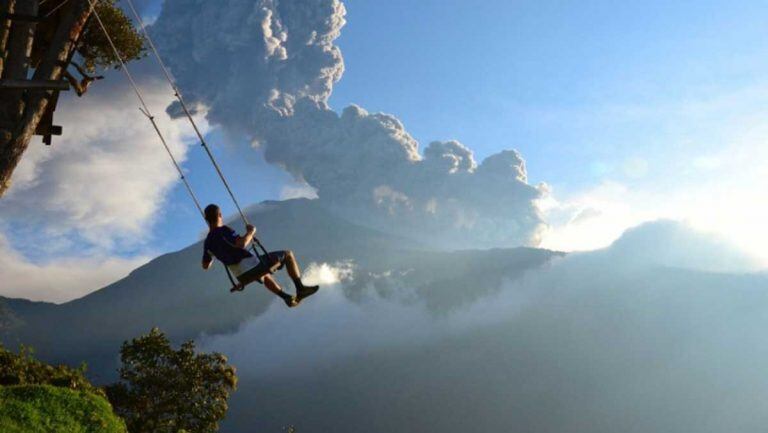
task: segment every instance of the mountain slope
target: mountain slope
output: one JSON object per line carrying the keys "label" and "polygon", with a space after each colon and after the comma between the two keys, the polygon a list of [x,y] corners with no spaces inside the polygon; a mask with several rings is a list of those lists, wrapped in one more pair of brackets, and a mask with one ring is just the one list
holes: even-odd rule
{"label": "mountain slope", "polygon": [[[286,346],[264,335],[271,326],[270,313],[251,322],[237,335],[212,338],[202,347],[226,351],[241,373],[239,388],[222,432],[274,431],[291,423],[301,432],[345,432],[438,431],[446,433],[512,431],[520,432],[631,433],[692,431],[710,433],[759,431],[766,422],[762,403],[768,396],[768,342],[763,334],[768,322],[768,275],[737,275],[616,261],[610,254],[592,254],[563,260],[547,268],[529,272],[523,279],[506,284],[497,292],[451,311],[447,316],[429,315],[428,310],[381,299],[360,307],[342,302],[320,306],[302,317]],[[268,356],[243,347],[247,341],[259,348],[270,348]],[[281,364],[270,363],[267,357],[281,360]],[[358,308],[360,314],[347,313]]]}
{"label": "mountain slope", "polygon": [[315,201],[299,200],[262,205],[252,213],[270,247],[292,246],[303,263],[322,262],[351,271],[347,279],[329,285],[300,308],[288,310],[258,286],[238,295],[227,294],[224,274],[200,271],[200,243],[154,260],[120,281],[83,298],[60,306],[7,299],[5,306],[17,325],[5,342],[18,338],[37,347],[49,361],[88,362],[97,381],[110,381],[121,342],[158,325],[177,339],[196,338],[201,350],[224,352],[238,369],[239,381],[222,433],[273,431],[292,423],[301,431],[439,431],[602,432],[694,431],[707,433],[759,431],[766,422],[760,403],[768,398],[768,345],[763,335],[768,323],[768,274],[702,271],[713,263],[733,265],[743,260],[673,224],[659,222],[634,230],[605,250],[567,255],[529,248],[453,251],[437,251],[361,227],[327,213]]}
{"label": "mountain slope", "polygon": [[[85,359],[99,375],[111,374],[120,343],[158,325],[174,340],[194,338],[201,334],[211,335],[235,331],[242,322],[264,312],[275,298],[256,283],[243,292],[235,294],[228,293],[229,285],[220,264],[207,273],[200,268],[201,241],[182,250],[161,256],[132,272],[125,278],[82,298],[60,305],[14,301],[7,306],[15,322],[14,331],[3,339],[7,343],[21,342],[36,347],[40,356],[50,360],[77,363]],[[435,303],[435,308],[458,305],[469,297],[482,295],[482,291],[467,290],[468,276],[473,270],[496,281],[505,267],[517,272],[543,264],[554,254],[545,250],[521,249],[449,253],[429,251],[422,245],[359,226],[335,216],[310,199],[260,204],[250,212],[249,218],[257,224],[261,240],[271,249],[293,248],[303,265],[315,262],[353,261],[361,280],[380,285],[383,280],[371,276],[390,269],[400,269],[409,276],[401,281],[424,288],[420,293],[433,299],[432,294],[442,291],[445,296]],[[349,289],[352,297],[360,287]]]}

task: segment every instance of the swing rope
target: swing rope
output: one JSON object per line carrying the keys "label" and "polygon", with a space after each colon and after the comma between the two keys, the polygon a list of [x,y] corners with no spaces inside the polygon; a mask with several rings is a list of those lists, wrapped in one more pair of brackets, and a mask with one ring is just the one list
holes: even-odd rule
{"label": "swing rope", "polygon": [[133,77],[119,53],[112,39],[108,33],[95,7],[93,0],[89,0],[92,11],[104,33],[107,40],[114,52],[133,90],[141,104],[140,110],[148,119],[151,123],[172,163],[178,173],[201,216],[205,216],[199,201],[186,177],[168,145],[155,120],[155,119]]}
{"label": "swing rope", "polygon": [[[126,1],[144,36],[168,83],[174,92],[174,96],[180,104],[185,115],[192,126],[201,144],[236,208],[244,224],[249,226],[249,222],[224,175],[218,163],[212,153],[203,135],[200,131],[192,115],[185,102],[181,93],[165,63],[159,53],[153,40],[147,30],[144,22],[134,5],[132,0]],[[254,242],[260,247],[264,254],[268,256],[268,252],[258,238],[254,237]],[[260,257],[257,251],[257,257]]]}
{"label": "swing rope", "polygon": [[[205,220],[205,213],[193,189],[175,157],[158,126],[155,117],[144,99],[144,96],[133,78],[133,75],[126,65],[106,27],[95,7],[94,0],[88,0],[91,6],[91,10],[103,32],[118,61],[120,62],[120,66],[128,80],[141,105],[139,109],[150,122],[173,164],[197,209],[200,213],[200,215]],[[229,270],[225,264],[224,270],[226,270],[229,281],[233,286],[237,285]],[[245,217],[240,210],[241,215],[245,221]],[[195,125],[195,131],[199,132]],[[255,257],[260,257],[257,253]],[[263,250],[264,247],[259,243]]]}

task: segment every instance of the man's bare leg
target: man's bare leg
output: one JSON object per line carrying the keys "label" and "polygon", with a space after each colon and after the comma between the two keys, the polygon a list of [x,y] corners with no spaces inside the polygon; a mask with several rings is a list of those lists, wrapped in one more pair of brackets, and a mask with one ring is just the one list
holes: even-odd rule
{"label": "man's bare leg", "polygon": [[278,296],[290,307],[297,305],[296,298],[284,292],[278,283],[273,279],[271,275],[264,275],[264,284],[267,289],[273,293]]}
{"label": "man's bare leg", "polygon": [[301,272],[297,261],[292,251],[288,250],[286,253],[286,270],[292,280],[297,281],[301,281]]}
{"label": "man's bare leg", "polygon": [[313,294],[318,290],[318,286],[305,286],[301,279],[301,272],[297,261],[292,251],[288,250],[286,253],[286,258],[285,263],[287,272],[293,281],[296,289],[298,301]]}

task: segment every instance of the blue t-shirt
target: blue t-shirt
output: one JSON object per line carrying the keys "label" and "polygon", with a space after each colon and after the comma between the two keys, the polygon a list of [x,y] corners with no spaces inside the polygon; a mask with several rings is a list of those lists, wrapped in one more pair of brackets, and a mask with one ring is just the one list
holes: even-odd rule
{"label": "blue t-shirt", "polygon": [[253,256],[247,250],[237,247],[235,243],[238,236],[235,231],[227,226],[222,226],[210,230],[204,242],[204,250],[203,261],[211,261],[213,256],[226,265],[233,265],[238,263],[245,258]]}

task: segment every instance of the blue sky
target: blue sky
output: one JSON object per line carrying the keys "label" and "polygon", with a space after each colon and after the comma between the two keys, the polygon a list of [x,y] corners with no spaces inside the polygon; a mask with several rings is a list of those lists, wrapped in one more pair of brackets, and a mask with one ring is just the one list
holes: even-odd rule
{"label": "blue sky", "polygon": [[469,145],[480,158],[508,146],[519,148],[528,162],[531,179],[579,189],[601,174],[585,168],[600,162],[611,163],[631,155],[638,146],[642,154],[657,151],[675,130],[662,119],[607,118],[600,112],[619,106],[656,107],[700,99],[763,82],[768,66],[764,41],[768,39],[765,17],[756,2],[546,2],[492,1],[482,2],[428,1],[356,2],[348,5],[348,23],[339,40],[348,67],[343,79],[335,88],[332,104],[337,109],[353,101],[372,111],[379,110],[396,114],[422,143],[437,139],[455,138]]}
{"label": "blue sky", "polygon": [[[636,216],[614,215],[635,222],[656,217],[692,218],[685,209],[658,209],[647,202],[670,200],[685,208],[686,191],[704,187],[714,178],[733,177],[733,169],[759,169],[764,159],[747,157],[764,137],[756,124],[766,109],[766,75],[768,71],[766,11],[758,2],[687,1],[677,2],[567,2],[527,1],[450,2],[428,1],[356,2],[348,5],[348,23],[338,42],[344,53],[347,69],[330,102],[338,109],[349,103],[396,114],[423,145],[434,139],[458,139],[472,148],[479,159],[506,147],[519,149],[527,161],[530,181],[550,183],[560,202],[608,184],[620,198],[627,188],[638,202]],[[728,224],[739,224],[724,216],[698,226],[730,236]],[[732,189],[756,187],[749,179],[734,179]],[[764,210],[751,209],[754,203],[741,203],[745,208],[734,212],[764,214]],[[723,155],[745,153],[746,157],[729,163]],[[599,245],[616,236],[618,229],[611,229]]]}
{"label": "blue sky", "polygon": [[[553,228],[543,246],[567,250],[597,248],[616,238],[624,229],[646,220],[666,217],[686,220],[696,227],[719,234],[757,255],[768,240],[760,228],[768,213],[762,198],[768,155],[764,145],[768,104],[768,10],[758,1],[609,2],[485,1],[390,0],[386,2],[346,1],[347,22],[337,43],[343,53],[346,69],[329,102],[337,112],[353,102],[372,112],[380,111],[396,115],[423,148],[432,140],[457,139],[473,150],[478,161],[503,149],[515,148],[526,158],[530,183],[547,182],[553,193],[541,206]],[[166,196],[160,211],[138,232],[143,241],[111,243],[105,254],[116,259],[138,261],[186,246],[201,234],[203,228],[183,188],[177,184]],[[243,204],[280,198],[298,186],[281,169],[264,163],[256,152],[244,155],[227,143],[232,141],[215,128],[207,137]],[[231,214],[235,211],[198,145],[188,149],[184,167],[204,203],[217,201]],[[52,254],[24,240],[36,227],[0,222],[0,248],[4,237],[17,254],[34,264],[55,264],[63,253],[54,247]],[[159,83],[150,90],[157,93],[159,107],[172,98]],[[153,161],[173,172],[159,146]],[[144,10],[149,18],[160,10],[156,1]],[[154,67],[147,59],[139,67],[147,71]],[[70,242],[88,233],[68,234]],[[125,80],[121,75],[111,73],[109,80]],[[134,109],[126,98],[126,112]],[[30,158],[46,159],[43,153]]]}

